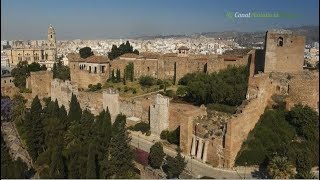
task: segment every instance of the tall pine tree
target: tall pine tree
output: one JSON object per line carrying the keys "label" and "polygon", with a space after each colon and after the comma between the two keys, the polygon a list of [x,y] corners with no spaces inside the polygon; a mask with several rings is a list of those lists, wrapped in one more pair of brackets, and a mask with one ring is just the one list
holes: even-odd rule
{"label": "tall pine tree", "polygon": [[125,126],[126,122],[126,116],[120,113],[117,117],[113,126],[113,132],[111,141],[110,146],[110,174],[111,172],[113,178],[133,178],[135,174],[134,172],[133,155],[133,150],[131,149],[129,144],[131,140]]}

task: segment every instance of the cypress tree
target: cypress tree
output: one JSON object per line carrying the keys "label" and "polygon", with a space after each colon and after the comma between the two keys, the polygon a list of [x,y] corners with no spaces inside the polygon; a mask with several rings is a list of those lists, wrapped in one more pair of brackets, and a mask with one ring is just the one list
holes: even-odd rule
{"label": "cypress tree", "polygon": [[162,144],[160,142],[156,142],[150,149],[149,162],[151,167],[158,169],[161,167],[163,159],[165,155],[165,153],[164,153]]}
{"label": "cypress tree", "polygon": [[109,146],[111,137],[111,116],[108,109],[106,110],[108,111],[103,110],[99,115],[97,118],[95,126],[96,137],[97,147],[98,159],[99,161],[103,160],[104,157]]}
{"label": "cypress tree", "polygon": [[113,68],[111,75],[111,81],[114,82],[115,81],[115,77],[114,70]]}
{"label": "cypress tree", "polygon": [[79,165],[78,158],[77,156],[73,156],[73,158],[72,156],[69,164],[68,178],[71,179],[78,179],[80,178],[79,169]]}
{"label": "cypress tree", "polygon": [[62,123],[63,123],[65,129],[65,131],[67,127],[68,115],[67,117],[67,112],[64,105],[62,105],[59,109],[59,111],[58,116]]}
{"label": "cypress tree", "polygon": [[[131,72],[130,79],[132,83],[134,79],[134,65],[131,61],[131,63],[129,63],[131,67]],[[139,52],[138,53],[139,55]]]}
{"label": "cypress tree", "polygon": [[126,120],[126,116],[122,114],[119,114],[116,119],[115,123],[113,125],[113,132],[111,141],[110,146],[110,172],[113,176],[113,178],[130,178],[134,177],[133,151],[131,149],[129,144],[131,140],[128,134],[127,130],[125,126]]}
{"label": "cypress tree", "polygon": [[68,117],[69,122],[76,121],[80,121],[81,116],[82,112],[81,108],[76,96],[73,93],[72,96],[70,104],[70,108],[69,112]]}
{"label": "cypress tree", "polygon": [[55,179],[62,178],[66,178],[66,171],[64,162],[62,152],[60,147],[57,147],[53,149],[51,158],[50,171],[50,177]]}
{"label": "cypress tree", "polygon": [[27,113],[26,118],[26,120],[27,138],[26,138],[28,149],[33,160],[37,160],[36,159],[40,153],[44,151],[45,144],[44,139],[45,138],[43,126],[43,120],[42,107],[39,99],[37,95],[33,100],[31,107],[30,113]]}
{"label": "cypress tree", "polygon": [[57,99],[56,99],[54,103],[54,105],[53,114],[51,114],[55,117],[58,117],[59,113],[59,107]]}
{"label": "cypress tree", "polygon": [[176,82],[176,61],[174,64],[174,70],[173,83],[175,86]]}
{"label": "cypress tree", "polygon": [[[123,78],[123,84],[126,85],[126,73],[124,73]],[[123,71],[126,72],[126,71],[127,70]]]}
{"label": "cypress tree", "polygon": [[116,76],[117,82],[121,82],[121,76],[120,71],[121,70],[117,69]]}
{"label": "cypress tree", "polygon": [[89,139],[90,137],[90,132],[92,129],[92,128],[94,121],[94,116],[89,110],[85,109],[82,114],[80,121],[81,126],[84,127],[82,131],[86,139]]}
{"label": "cypress tree", "polygon": [[173,158],[169,156],[167,159],[167,167],[168,169],[167,174],[169,178],[179,178],[180,175],[183,171],[187,163],[185,162],[185,158],[181,156],[181,151],[179,147],[178,150],[177,148],[178,153],[175,158]]}
{"label": "cypress tree", "polygon": [[55,63],[54,62],[52,71],[53,73],[53,79],[57,78],[57,73],[58,75],[57,70],[58,72],[57,68],[57,64]]}
{"label": "cypress tree", "polygon": [[96,157],[94,148],[93,144],[90,144],[89,147],[88,157],[87,161],[87,165],[86,178],[89,179],[96,179],[97,177],[97,172],[96,161]]}

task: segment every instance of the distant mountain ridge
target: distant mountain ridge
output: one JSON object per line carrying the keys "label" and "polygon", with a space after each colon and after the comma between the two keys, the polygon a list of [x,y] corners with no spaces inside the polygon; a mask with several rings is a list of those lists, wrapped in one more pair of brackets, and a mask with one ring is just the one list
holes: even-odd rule
{"label": "distant mountain ridge", "polygon": [[[267,30],[266,31],[248,32],[229,31],[221,32],[208,32],[198,33],[187,35],[164,35],[146,36],[142,36],[134,38],[135,39],[155,39],[160,38],[164,39],[169,38],[198,38],[202,36],[206,37],[227,39],[235,39],[236,42],[243,46],[249,46],[253,44],[255,42],[262,42],[264,41],[264,37]],[[319,26],[299,26],[301,27],[297,27],[281,28],[284,29],[290,30],[296,33],[297,33],[306,37],[306,44],[309,44],[316,41],[319,42]]]}

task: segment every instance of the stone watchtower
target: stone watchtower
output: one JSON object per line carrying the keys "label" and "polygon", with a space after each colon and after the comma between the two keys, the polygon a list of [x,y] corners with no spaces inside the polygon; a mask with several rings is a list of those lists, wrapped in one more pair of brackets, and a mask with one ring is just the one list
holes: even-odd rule
{"label": "stone watchtower", "polygon": [[48,46],[51,48],[56,48],[56,36],[55,31],[51,24],[50,25],[48,29]]}
{"label": "stone watchtower", "polygon": [[164,130],[168,129],[169,125],[169,98],[165,97],[160,94],[157,94],[154,104],[150,106],[150,127],[151,133],[156,135],[160,136],[161,132]]}
{"label": "stone watchtower", "polygon": [[294,34],[292,31],[286,30],[272,30],[266,32],[265,41],[265,56],[264,71],[265,73],[274,72],[285,72],[289,73],[298,72],[303,70],[304,57],[305,37]]}
{"label": "stone watchtower", "polygon": [[119,92],[115,89],[110,88],[103,91],[103,108],[106,110],[108,107],[111,117],[112,123],[114,123],[116,117],[120,112]]}

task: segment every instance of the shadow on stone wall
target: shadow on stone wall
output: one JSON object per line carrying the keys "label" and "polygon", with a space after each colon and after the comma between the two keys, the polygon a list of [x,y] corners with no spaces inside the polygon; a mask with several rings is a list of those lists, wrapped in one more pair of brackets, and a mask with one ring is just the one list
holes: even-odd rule
{"label": "shadow on stone wall", "polygon": [[255,52],[255,57],[254,62],[255,60],[254,64],[255,64],[254,70],[254,74],[258,74],[259,71],[264,72],[265,59],[264,54],[264,50],[262,49],[256,49]]}

